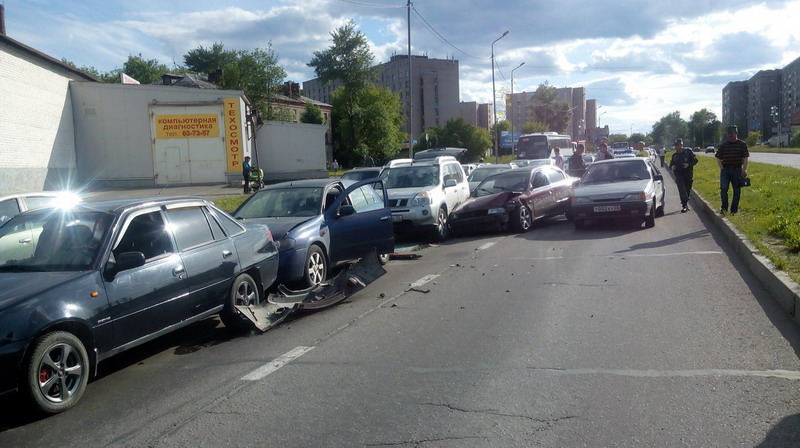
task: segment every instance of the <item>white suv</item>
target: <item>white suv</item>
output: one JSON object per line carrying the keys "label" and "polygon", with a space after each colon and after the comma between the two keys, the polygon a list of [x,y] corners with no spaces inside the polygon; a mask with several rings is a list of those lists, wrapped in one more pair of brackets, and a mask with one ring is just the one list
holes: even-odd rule
{"label": "white suv", "polygon": [[441,156],[430,160],[399,160],[388,163],[381,174],[386,184],[394,225],[396,231],[411,230],[426,230],[432,232],[436,239],[442,241],[448,237],[448,217],[450,212],[469,197],[469,188],[466,176],[460,163],[453,156]]}

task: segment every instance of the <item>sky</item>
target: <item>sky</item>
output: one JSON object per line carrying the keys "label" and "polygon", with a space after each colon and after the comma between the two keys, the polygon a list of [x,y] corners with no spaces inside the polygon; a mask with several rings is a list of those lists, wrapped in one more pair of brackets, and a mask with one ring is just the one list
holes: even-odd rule
{"label": "sky", "polygon": [[[760,70],[782,68],[800,56],[800,0],[670,0],[503,0],[418,0],[411,3],[411,32],[412,54],[459,61],[461,101],[492,102],[492,47],[496,64],[495,91],[500,119],[503,114],[503,93],[511,91],[511,71],[524,62],[513,74],[514,92],[533,91],[544,81],[555,87],[586,87],[587,99],[597,99],[599,126],[609,125],[611,133],[650,132],[659,118],[676,111],[687,121],[692,113],[706,107],[721,119],[722,88],[729,82],[746,80]],[[164,0],[0,0],[5,6],[7,36],[58,59],[66,58],[79,66],[93,66],[102,72],[121,67],[130,54],[181,66],[184,54],[194,48],[221,43],[228,49],[246,51],[271,45],[289,80],[301,83],[316,76],[308,65],[315,51],[323,51],[331,45],[331,32],[352,20],[369,41],[376,63],[387,62],[393,54],[407,54],[408,12],[405,0],[242,0],[238,1]]]}

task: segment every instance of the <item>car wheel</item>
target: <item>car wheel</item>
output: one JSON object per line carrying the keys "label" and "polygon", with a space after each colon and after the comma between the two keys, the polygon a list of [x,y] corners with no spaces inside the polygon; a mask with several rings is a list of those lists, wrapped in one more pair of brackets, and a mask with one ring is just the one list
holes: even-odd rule
{"label": "car wheel", "polygon": [[653,198],[653,205],[651,208],[650,212],[646,218],[645,219],[645,227],[647,228],[651,228],[655,226],[655,219],[656,211],[655,198]]}
{"label": "car wheel", "polygon": [[312,287],[317,285],[325,281],[327,277],[327,261],[324,254],[319,246],[313,245],[309,247],[306,259],[304,273],[304,278],[305,286]]}
{"label": "car wheel", "polygon": [[90,373],[89,359],[83,343],[73,334],[61,331],[57,331],[43,335],[34,341],[33,348],[27,363],[23,385],[24,389],[36,411],[46,414],[54,414],[62,412],[74,406],[79,400],[85,391]]}
{"label": "car wheel", "polygon": [[388,253],[386,254],[378,254],[377,257],[378,263],[381,265],[386,265],[388,262],[390,258],[390,254]]}
{"label": "car wheel", "polygon": [[448,213],[446,208],[443,204],[439,209],[436,225],[435,232],[436,232],[435,237],[437,241],[444,241],[448,238],[449,234],[448,219]]}
{"label": "car wheel", "polygon": [[259,305],[261,301],[261,296],[258,285],[250,275],[246,274],[240,274],[234,281],[231,287],[228,298],[222,311],[219,316],[227,328],[239,331],[245,331],[253,328],[252,322],[237,310],[235,306],[252,306]]}
{"label": "car wheel", "polygon": [[521,233],[526,232],[531,228],[533,219],[530,209],[524,205],[520,205],[516,210],[512,221],[513,223],[514,230]]}
{"label": "car wheel", "polygon": [[659,206],[656,210],[656,217],[663,217],[665,214],[665,194],[662,194],[661,202]]}

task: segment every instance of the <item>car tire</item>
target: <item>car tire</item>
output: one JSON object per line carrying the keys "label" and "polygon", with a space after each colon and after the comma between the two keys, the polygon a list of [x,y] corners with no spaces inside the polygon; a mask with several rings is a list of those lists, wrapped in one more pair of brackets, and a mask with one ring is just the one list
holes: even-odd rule
{"label": "car tire", "polygon": [[378,254],[377,257],[378,263],[382,266],[387,264],[390,258],[391,254],[387,253],[385,254]]}
{"label": "car tire", "polygon": [[662,194],[662,197],[661,202],[659,206],[656,210],[656,217],[663,217],[665,214],[665,194]]}
{"label": "car tire", "polygon": [[303,281],[306,287],[311,287],[316,286],[325,281],[327,278],[328,265],[327,260],[321,248],[316,245],[311,245],[308,250],[304,267],[304,272]]}
{"label": "car tire", "polygon": [[262,296],[259,287],[255,280],[249,274],[240,274],[233,282],[223,309],[220,314],[220,317],[225,326],[236,331],[246,331],[253,328],[253,323],[236,309],[236,306],[260,305]]}
{"label": "car tire", "polygon": [[91,369],[87,352],[79,338],[71,333],[62,331],[55,331],[41,336],[34,341],[31,353],[27,360],[22,386],[26,395],[30,398],[30,404],[38,413],[52,415],[65,411],[76,405],[85,391]]}
{"label": "car tire", "polygon": [[440,206],[435,227],[434,229],[435,233],[434,238],[439,242],[445,241],[449,236],[448,211],[445,205]]}
{"label": "car tire", "polygon": [[655,217],[656,213],[655,196],[653,199],[653,205],[651,208],[650,212],[646,218],[645,219],[645,227],[647,228],[651,228],[655,226]]}
{"label": "car tire", "polygon": [[512,224],[515,231],[519,233],[523,233],[528,231],[532,227],[533,219],[532,214],[529,208],[524,205],[520,205],[513,213]]}

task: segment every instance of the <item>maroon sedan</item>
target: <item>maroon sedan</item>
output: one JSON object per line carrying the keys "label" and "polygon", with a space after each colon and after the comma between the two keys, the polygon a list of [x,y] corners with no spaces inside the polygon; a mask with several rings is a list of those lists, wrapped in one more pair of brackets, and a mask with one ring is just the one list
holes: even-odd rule
{"label": "maroon sedan", "polygon": [[579,179],[568,176],[563,170],[553,166],[535,166],[506,171],[489,176],[475,188],[469,199],[454,209],[450,216],[449,225],[453,231],[477,230],[490,228],[502,231],[507,229],[509,225],[515,232],[525,232],[530,229],[534,221],[544,217],[569,213],[572,184]]}

